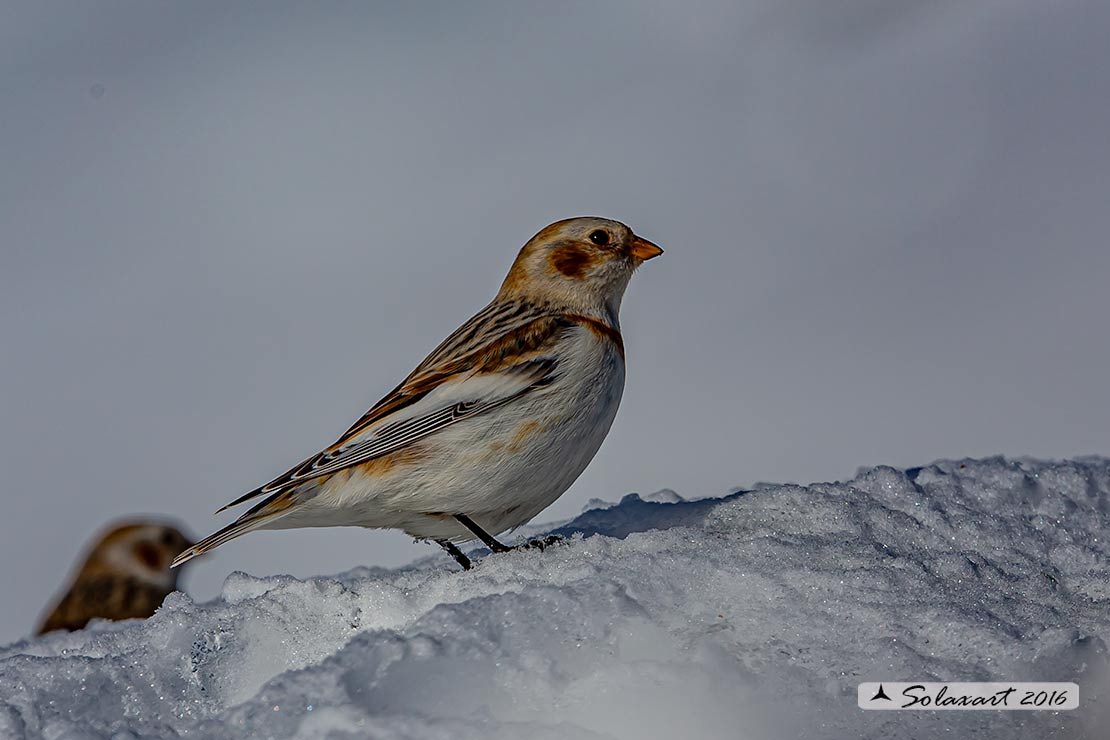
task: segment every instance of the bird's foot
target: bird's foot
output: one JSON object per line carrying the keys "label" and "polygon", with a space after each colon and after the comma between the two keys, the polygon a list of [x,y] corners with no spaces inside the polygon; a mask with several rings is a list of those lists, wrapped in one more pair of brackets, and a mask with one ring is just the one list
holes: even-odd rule
{"label": "bird's foot", "polygon": [[[521,549],[537,549],[542,551],[551,546],[564,542],[566,538],[562,536],[552,534],[535,538],[511,547],[505,545],[484,530],[469,517],[462,514],[455,514],[454,518],[463,525],[487,547],[492,554],[503,553]],[[469,570],[473,565],[469,558],[448,540],[437,540],[438,544],[446,550],[465,570]]]}
{"label": "bird's foot", "polygon": [[548,547],[565,543],[567,539],[560,535],[551,534],[535,538],[516,546],[516,549],[536,549],[543,551]]}

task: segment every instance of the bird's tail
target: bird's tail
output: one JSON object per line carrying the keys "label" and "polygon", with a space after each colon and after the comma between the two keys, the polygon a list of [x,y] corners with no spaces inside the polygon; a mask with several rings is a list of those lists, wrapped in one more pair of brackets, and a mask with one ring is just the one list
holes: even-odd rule
{"label": "bird's tail", "polygon": [[171,564],[172,569],[198,556],[204,554],[229,541],[286,515],[291,512],[292,497],[287,494],[278,493],[242,515],[239,519],[209,536],[178,554]]}

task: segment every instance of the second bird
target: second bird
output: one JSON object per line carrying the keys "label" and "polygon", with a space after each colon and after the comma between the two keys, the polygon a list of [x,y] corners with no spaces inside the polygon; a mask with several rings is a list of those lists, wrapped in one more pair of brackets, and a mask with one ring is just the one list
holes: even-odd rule
{"label": "second bird", "polygon": [[495,299],[441,343],[401,384],[376,404],[331,446],[221,509],[261,499],[235,522],[182,552],[174,561],[175,566],[252,530],[336,526],[401,529],[416,538],[436,541],[466,569],[471,563],[454,543],[478,539],[496,552],[508,549],[493,536],[527,522],[566,491],[595,455],[615,418],[625,380],[624,348],[618,318],[622,297],[636,267],[663,251],[621,223],[593,216],[560,221],[541,230],[522,248]]}

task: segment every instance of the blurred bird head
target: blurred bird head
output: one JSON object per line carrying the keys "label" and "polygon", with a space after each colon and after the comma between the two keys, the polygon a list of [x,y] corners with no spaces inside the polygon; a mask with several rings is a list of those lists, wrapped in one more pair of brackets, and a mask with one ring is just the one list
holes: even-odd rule
{"label": "blurred bird head", "polygon": [[97,538],[61,596],[37,627],[36,634],[60,630],[82,629],[93,618],[112,620],[150,617],[170,592],[176,590],[179,571],[169,569],[176,552],[191,545],[190,540],[177,528],[167,523],[154,521],[116,522]]}
{"label": "blurred bird head", "polygon": [[141,582],[171,590],[176,588],[179,571],[170,569],[170,564],[177,553],[191,546],[192,542],[177,527],[164,523],[141,521],[117,523],[105,532],[91,549],[77,577],[89,575],[106,574],[129,577]]}
{"label": "blurred bird head", "polygon": [[499,298],[523,298],[555,304],[591,314],[603,309],[615,321],[624,292],[635,269],[645,261],[662,254],[663,250],[651,242],[638,236],[624,223],[598,217],[579,217],[556,222],[544,228],[525,244],[518,255],[499,293]]}

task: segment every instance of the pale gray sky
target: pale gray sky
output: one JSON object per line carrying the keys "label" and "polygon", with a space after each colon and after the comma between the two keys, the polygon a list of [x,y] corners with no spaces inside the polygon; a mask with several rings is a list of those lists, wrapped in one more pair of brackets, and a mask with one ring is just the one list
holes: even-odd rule
{"label": "pale gray sky", "polygon": [[[588,500],[670,487],[687,496],[719,494],[752,482],[837,479],[866,464],[915,465],[943,456],[1091,454],[1110,449],[1107,391],[1110,251],[1110,4],[1030,0],[923,2],[647,2],[603,3],[302,3],[3,2],[0,11],[0,458],[4,472],[0,641],[25,635],[93,530],[109,519],[138,512],[171,514],[200,536],[229,520],[209,513],[329,442],[494,292],[520,245],[548,221],[586,213],[618,218],[668,250],[637,274],[622,311],[630,368],[623,406],[608,440],[589,471],[540,520],[571,516]],[[230,570],[304,575],[403,562],[434,550],[395,533],[314,530],[252,534],[199,561],[184,583],[196,598],[211,598]]]}

